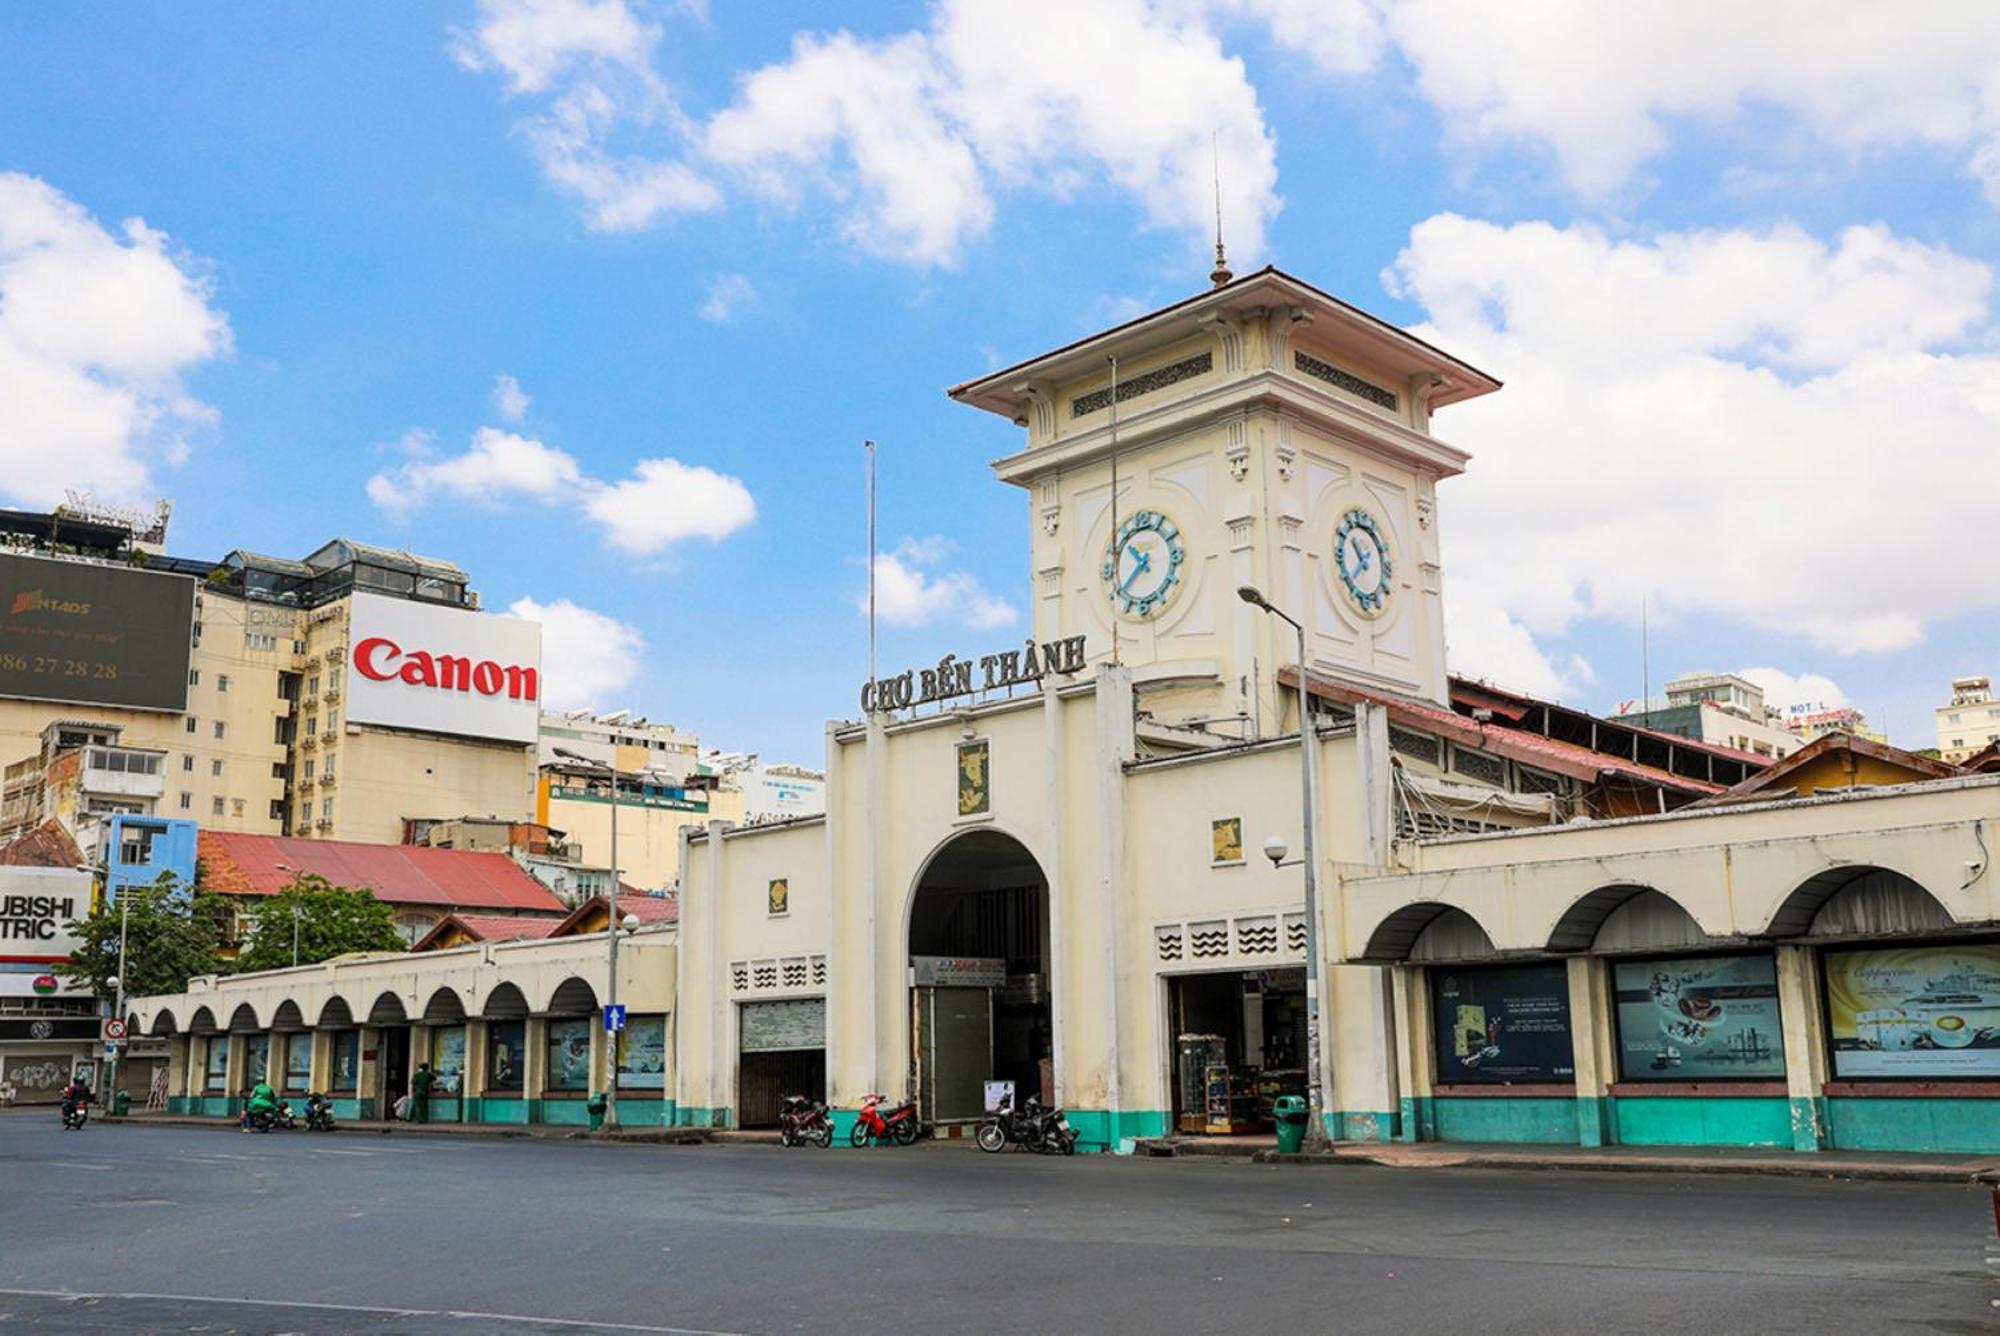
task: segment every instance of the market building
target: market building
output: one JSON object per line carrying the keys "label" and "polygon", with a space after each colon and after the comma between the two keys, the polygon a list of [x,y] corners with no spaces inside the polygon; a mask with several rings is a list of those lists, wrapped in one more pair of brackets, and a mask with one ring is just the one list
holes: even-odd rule
{"label": "market building", "polygon": [[[826,726],[824,813],[743,826],[716,819],[682,830],[675,920],[640,927],[619,991],[663,1019],[660,1117],[700,1127],[768,1124],[786,1092],[826,1097],[845,1128],[866,1093],[908,1093],[940,1127],[980,1118],[992,1082],[1042,1092],[1067,1108],[1088,1149],[1126,1149],[1142,1138],[1263,1128],[1274,1096],[1305,1091],[1317,1052],[1325,1126],[1336,1137],[2000,1149],[2000,905],[1988,869],[2000,776],[1976,774],[1839,734],[1780,759],[1451,677],[1445,669],[1440,487],[1469,461],[1432,432],[1434,415],[1499,385],[1477,369],[1274,268],[1234,279],[1221,266],[1214,289],[951,391],[1026,433],[994,469],[1026,499],[1034,623],[1024,642],[857,682],[857,717]],[[172,1035],[184,1082],[230,1082],[256,1035],[354,1032],[353,1040],[297,1039],[304,1074],[345,1042],[368,1063],[427,1041],[383,1036],[465,1022],[470,1055],[513,1017],[531,1059],[605,993],[564,940],[469,941],[451,950],[217,982],[133,1005],[143,1033]],[[543,1068],[496,1116],[572,1117]],[[485,960],[538,971],[494,1012]],[[1312,833],[1319,894],[1309,923],[1298,857]],[[1316,927],[1321,1003],[1315,1026],[1305,980]],[[1318,803],[1302,807],[1301,757],[1311,756]]]}

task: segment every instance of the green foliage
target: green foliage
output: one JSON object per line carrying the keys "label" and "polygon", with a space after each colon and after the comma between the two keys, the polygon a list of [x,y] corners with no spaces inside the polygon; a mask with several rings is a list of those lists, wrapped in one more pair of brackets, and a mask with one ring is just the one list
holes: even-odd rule
{"label": "green foliage", "polygon": [[407,945],[394,923],[391,908],[376,899],[371,889],[337,887],[316,874],[306,873],[256,906],[253,921],[235,966],[243,972],[289,967],[294,964],[295,927],[298,965],[315,963],[353,951],[402,951]]}
{"label": "green foliage", "polygon": [[126,930],[127,997],[182,992],[190,976],[226,972],[228,966],[218,953],[229,941],[234,914],[224,898],[199,890],[191,896],[179,887],[173,873],[163,873],[155,885],[126,889],[127,905],[102,904],[89,916],[68,925],[80,944],[56,971],[71,982],[88,986],[100,999],[113,1000],[117,991],[110,981],[118,973],[121,926]]}

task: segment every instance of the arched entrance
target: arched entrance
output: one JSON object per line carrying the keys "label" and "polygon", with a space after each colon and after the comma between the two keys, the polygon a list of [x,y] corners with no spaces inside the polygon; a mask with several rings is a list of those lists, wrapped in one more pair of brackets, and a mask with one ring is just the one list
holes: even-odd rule
{"label": "arched entrance", "polygon": [[1047,880],[1032,853],[1016,839],[996,830],[977,830],[954,837],[931,856],[912,892],[908,931],[911,989],[912,1088],[926,1122],[950,1122],[982,1118],[987,1081],[1012,1081],[1017,1092],[1053,1100],[1053,1045]]}

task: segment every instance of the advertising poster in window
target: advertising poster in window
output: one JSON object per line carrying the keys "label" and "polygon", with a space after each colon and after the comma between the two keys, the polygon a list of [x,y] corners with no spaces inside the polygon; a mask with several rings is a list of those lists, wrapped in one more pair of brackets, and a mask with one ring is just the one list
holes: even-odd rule
{"label": "advertising poster in window", "polygon": [[286,1036],[286,1061],[285,1088],[289,1090],[305,1090],[310,1082],[311,1072],[312,1036],[308,1033],[294,1033]]}
{"label": "advertising poster in window", "polygon": [[1436,969],[1432,976],[1434,1018],[1437,1046],[1437,1081],[1442,1084],[1572,1083],[1575,1077],[1567,972],[1563,963],[1469,969]]}
{"label": "advertising poster in window", "polygon": [[521,1022],[494,1023],[489,1029],[489,1053],[487,1087],[493,1091],[514,1092],[522,1090],[525,1053],[525,1027]]}
{"label": "advertising poster in window", "polygon": [[205,1067],[205,1090],[212,1092],[221,1092],[227,1089],[227,1069],[228,1047],[226,1039],[219,1036],[208,1041],[206,1046]]}
{"label": "advertising poster in window", "polygon": [[2000,944],[1983,944],[1889,948],[1825,953],[1824,963],[1834,1075],[1844,1078],[2000,1078]]}
{"label": "advertising poster in window", "polygon": [[269,1071],[270,1039],[269,1035],[252,1035],[245,1040],[246,1067],[247,1075],[246,1085],[253,1086],[268,1079]]}
{"label": "advertising poster in window", "polygon": [[1735,1078],[1783,1078],[1785,1065],[1774,957],[1763,955],[1618,962],[1614,967],[1621,1079],[1629,1081]]}
{"label": "advertising poster in window", "polygon": [[433,1069],[435,1076],[434,1093],[445,1096],[456,1096],[461,1092],[465,1068],[466,1030],[464,1026],[450,1026],[433,1031]]}
{"label": "advertising poster in window", "polygon": [[590,1082],[590,1046],[591,1024],[588,1019],[551,1021],[548,1025],[549,1058],[548,1063],[548,1089],[561,1091],[586,1090]]}
{"label": "advertising poster in window", "polygon": [[637,1091],[663,1091],[665,1081],[666,1018],[662,1016],[636,1016],[628,1018],[626,1028],[618,1034],[618,1082],[621,1089]]}
{"label": "advertising poster in window", "polygon": [[357,1031],[344,1031],[336,1033],[333,1040],[331,1090],[350,1091],[357,1089],[359,1047],[359,1035]]}

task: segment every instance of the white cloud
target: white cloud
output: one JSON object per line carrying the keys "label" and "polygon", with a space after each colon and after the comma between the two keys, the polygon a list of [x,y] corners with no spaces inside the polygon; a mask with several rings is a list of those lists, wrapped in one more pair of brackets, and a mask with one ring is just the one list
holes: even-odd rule
{"label": "white cloud", "polygon": [[735,477],[668,458],[639,460],[630,479],[598,487],[587,503],[586,511],[604,525],[607,541],[617,548],[639,555],[650,555],[686,538],[701,537],[719,541],[754,521],[757,507],[747,487]]}
{"label": "white cloud", "polygon": [[511,424],[519,424],[524,418],[532,401],[512,375],[503,374],[497,378],[493,394],[493,403],[503,420]]}
{"label": "white cloud", "polygon": [[[1476,455],[1467,477],[1448,486],[1446,580],[1461,608],[1488,606],[1537,637],[1560,634],[1585,615],[1633,621],[1643,598],[1662,616],[1713,617],[1796,637],[1830,653],[1903,649],[1932,621],[2000,603],[2000,569],[1966,538],[1984,531],[2000,481],[2000,358],[1983,350],[1991,276],[1983,265],[1877,228],[1852,228],[1828,244],[1786,227],[1613,240],[1589,226],[1497,225],[1444,215],[1419,224],[1387,280],[1429,313],[1417,332],[1509,382],[1502,392],[1447,411],[1440,434]],[[1518,639],[1483,637],[1454,621],[1454,660],[1475,672],[1486,654],[1518,656]]]}
{"label": "white cloud", "polygon": [[0,495],[35,506],[60,500],[65,488],[89,490],[108,500],[145,501],[156,462],[178,463],[188,453],[187,432],[214,423],[214,409],[190,396],[181,380],[187,372],[231,351],[231,332],[208,283],[191,261],[171,253],[166,236],[133,217],[114,236],[59,190],[32,176],[0,172]]}
{"label": "white cloud", "polygon": [[505,72],[511,92],[548,99],[522,129],[549,180],[582,199],[592,228],[627,231],[723,203],[714,173],[778,208],[830,202],[842,239],[861,252],[922,265],[949,265],[992,225],[998,192],[1032,190],[1064,198],[1107,187],[1138,206],[1145,224],[1205,238],[1213,225],[1212,137],[1220,158],[1226,230],[1240,265],[1262,252],[1264,228],[1277,211],[1275,144],[1241,62],[1226,54],[1200,10],[1173,0],[1104,0],[1082,7],[1054,0],[938,0],[925,28],[879,36],[799,33],[787,58],[744,74],[735,101],[702,124],[682,112],[652,64],[662,33],[619,0],[486,0],[481,26],[457,40],[461,64]]}
{"label": "white cloud", "polygon": [[[949,555],[952,545],[940,536],[906,539],[892,552],[878,553],[875,559],[876,610],[879,620],[894,626],[915,626],[942,620],[956,621],[977,629],[990,629],[1015,623],[1019,614],[1011,604],[985,590],[977,578],[964,571],[930,571]],[[857,609],[865,614],[869,608],[866,591],[857,598]]]}
{"label": "white cloud", "polygon": [[731,322],[741,311],[755,304],[759,295],[750,279],[742,274],[726,273],[717,277],[711,285],[707,298],[700,310],[701,317],[713,323],[724,324]]}
{"label": "white cloud", "polygon": [[1850,704],[1848,694],[1832,679],[1824,675],[1810,672],[1795,675],[1773,667],[1752,667],[1739,670],[1739,675],[1751,681],[1764,691],[1767,705],[1781,710],[1794,705],[1807,705],[1837,708]]}
{"label": "white cloud", "polygon": [[545,604],[526,596],[509,605],[511,615],[542,623],[542,702],[550,708],[584,708],[625,688],[638,677],[647,645],[637,627],[578,605],[566,598]]}
{"label": "white cloud", "polygon": [[492,505],[516,499],[552,502],[576,495],[586,483],[576,460],[567,453],[536,440],[492,427],[482,427],[474,436],[472,446],[464,454],[441,458],[423,458],[371,477],[366,485],[370,498],[383,509],[397,515],[406,515],[426,505],[433,497],[442,496]]}
{"label": "white cloud", "polygon": [[1890,147],[1930,144],[1958,154],[1996,203],[2000,203],[2000,8],[1981,0],[1937,0],[1915,22],[1911,11],[1890,5],[1829,5],[1811,0],[1772,0],[1756,5],[1607,5],[1598,0],[1545,0],[1532,6],[1480,4],[1449,0],[1212,0],[1222,13],[1263,22],[1278,45],[1302,51],[1326,72],[1349,76],[1375,68],[1391,46],[1414,70],[1419,90],[1453,138],[1467,146],[1528,140],[1552,150],[1570,187],[1600,197],[1620,187],[1665,146],[1674,123],[1729,124],[1754,111],[1775,111],[1810,142],[1854,154]]}

